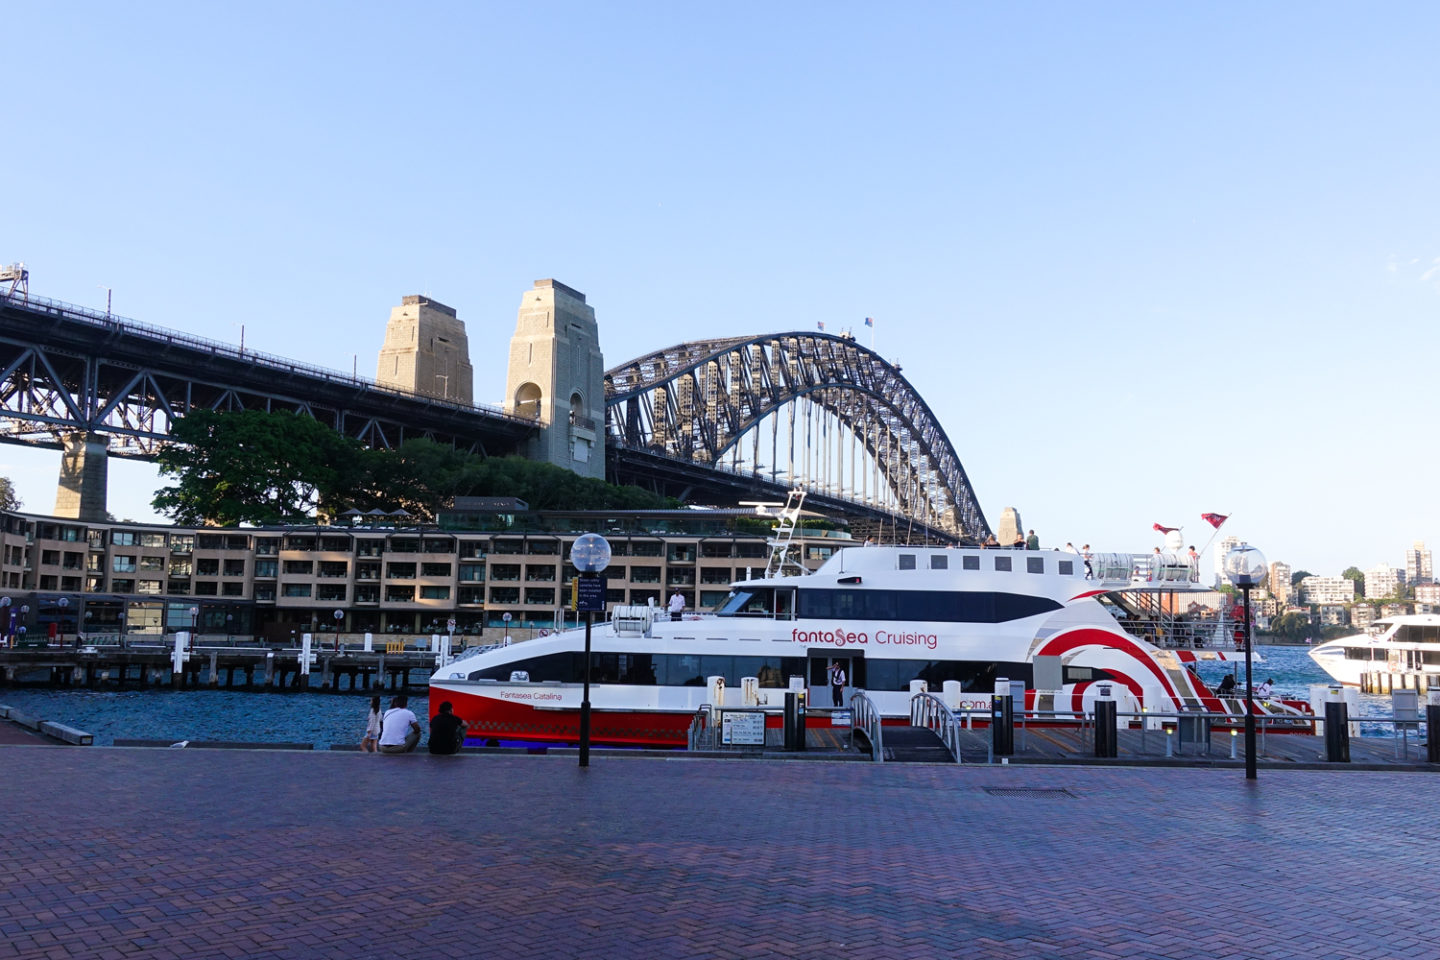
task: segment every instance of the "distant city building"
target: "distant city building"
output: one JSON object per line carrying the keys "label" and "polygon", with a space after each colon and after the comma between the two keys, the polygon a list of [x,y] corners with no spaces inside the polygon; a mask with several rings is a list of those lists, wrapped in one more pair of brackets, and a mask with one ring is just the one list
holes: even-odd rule
{"label": "distant city building", "polygon": [[1379,599],[1397,596],[1401,586],[1400,571],[1395,568],[1385,564],[1380,564],[1364,572],[1364,588],[1365,596],[1370,599]]}
{"label": "distant city building", "polygon": [[1328,604],[1319,606],[1318,613],[1320,623],[1325,626],[1345,625],[1347,621],[1347,608],[1339,604]]}
{"label": "distant city building", "polygon": [[1277,561],[1270,564],[1268,577],[1266,586],[1271,595],[1282,605],[1290,603],[1294,596],[1294,591],[1291,582],[1292,570],[1290,565]]}
{"label": "distant city building", "polygon": [[1417,603],[1434,604],[1440,603],[1440,584],[1431,582],[1418,584],[1414,588],[1414,598]]}
{"label": "distant city building", "polygon": [[1215,549],[1214,563],[1215,577],[1214,583],[1218,586],[1229,583],[1224,571],[1224,560],[1229,551],[1240,544],[1240,538],[1233,536],[1226,536],[1219,541]]}
{"label": "distant city building", "polygon": [[1367,604],[1357,604],[1351,607],[1350,614],[1351,624],[1357,628],[1366,628],[1377,618],[1375,608]]}
{"label": "distant city building", "polygon": [[1381,613],[1383,617],[1389,617],[1405,615],[1409,613],[1408,605],[1403,603],[1387,603],[1382,606]]}
{"label": "distant city building", "polygon": [[1354,582],[1344,577],[1309,576],[1302,579],[1299,586],[1301,602],[1308,605],[1347,604],[1354,601]]}
{"label": "distant city building", "polygon": [[1415,541],[1406,553],[1405,564],[1406,583],[1413,585],[1419,583],[1429,583],[1434,581],[1431,553],[1425,546],[1424,541]]}

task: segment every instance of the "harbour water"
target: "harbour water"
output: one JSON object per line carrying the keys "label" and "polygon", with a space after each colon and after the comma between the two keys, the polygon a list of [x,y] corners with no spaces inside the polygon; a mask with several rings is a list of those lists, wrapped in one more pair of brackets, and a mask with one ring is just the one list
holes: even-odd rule
{"label": "harbour water", "polygon": [[[162,689],[93,691],[64,689],[0,688],[0,701],[38,718],[61,722],[94,734],[96,745],[113,745],[116,739],[231,741],[262,743],[312,743],[318,749],[357,744],[363,733],[369,693],[271,693],[212,690],[171,691]],[[1277,695],[1308,700],[1310,685],[1328,682],[1329,677],[1312,662],[1305,647],[1260,646],[1254,669],[1255,683],[1273,677]],[[1361,695],[1361,714],[1388,714],[1388,697]],[[1210,664],[1201,668],[1202,677],[1213,686],[1227,669],[1227,664]],[[431,713],[427,696],[411,695],[410,706],[423,721]],[[1238,676],[1243,684],[1243,665]]]}

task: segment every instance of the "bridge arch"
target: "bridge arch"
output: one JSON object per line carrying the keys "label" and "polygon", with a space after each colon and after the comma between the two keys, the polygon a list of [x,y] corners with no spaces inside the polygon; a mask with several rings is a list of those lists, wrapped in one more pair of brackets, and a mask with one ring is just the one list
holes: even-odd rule
{"label": "bridge arch", "polygon": [[847,336],[796,332],[688,342],[661,349],[611,369],[605,376],[607,443],[615,448],[708,465],[715,469],[757,474],[795,486],[899,514],[962,538],[981,540],[991,533],[956,451],[927,404],[896,367]]}

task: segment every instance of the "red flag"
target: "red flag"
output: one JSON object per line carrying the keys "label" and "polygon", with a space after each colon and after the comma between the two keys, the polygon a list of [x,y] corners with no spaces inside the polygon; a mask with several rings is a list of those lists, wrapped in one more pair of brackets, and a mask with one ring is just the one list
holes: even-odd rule
{"label": "red flag", "polygon": [[1163,526],[1157,523],[1153,524],[1153,530],[1165,533],[1169,533],[1180,528],[1172,528]]}
{"label": "red flag", "polygon": [[1228,515],[1222,515],[1215,513],[1202,513],[1201,518],[1211,524],[1217,531],[1221,525],[1228,519]]}

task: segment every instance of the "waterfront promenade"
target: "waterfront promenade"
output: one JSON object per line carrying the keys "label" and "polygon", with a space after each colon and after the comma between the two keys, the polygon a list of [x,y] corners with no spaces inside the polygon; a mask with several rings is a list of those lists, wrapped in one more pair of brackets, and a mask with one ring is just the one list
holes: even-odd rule
{"label": "waterfront promenade", "polygon": [[0,958],[324,957],[987,958],[1427,958],[1435,956],[1440,791],[1424,772],[1266,771],[1248,785],[1237,769],[1018,767],[628,758],[600,752],[583,772],[572,754],[373,757],[354,753],[0,746],[0,878]]}

